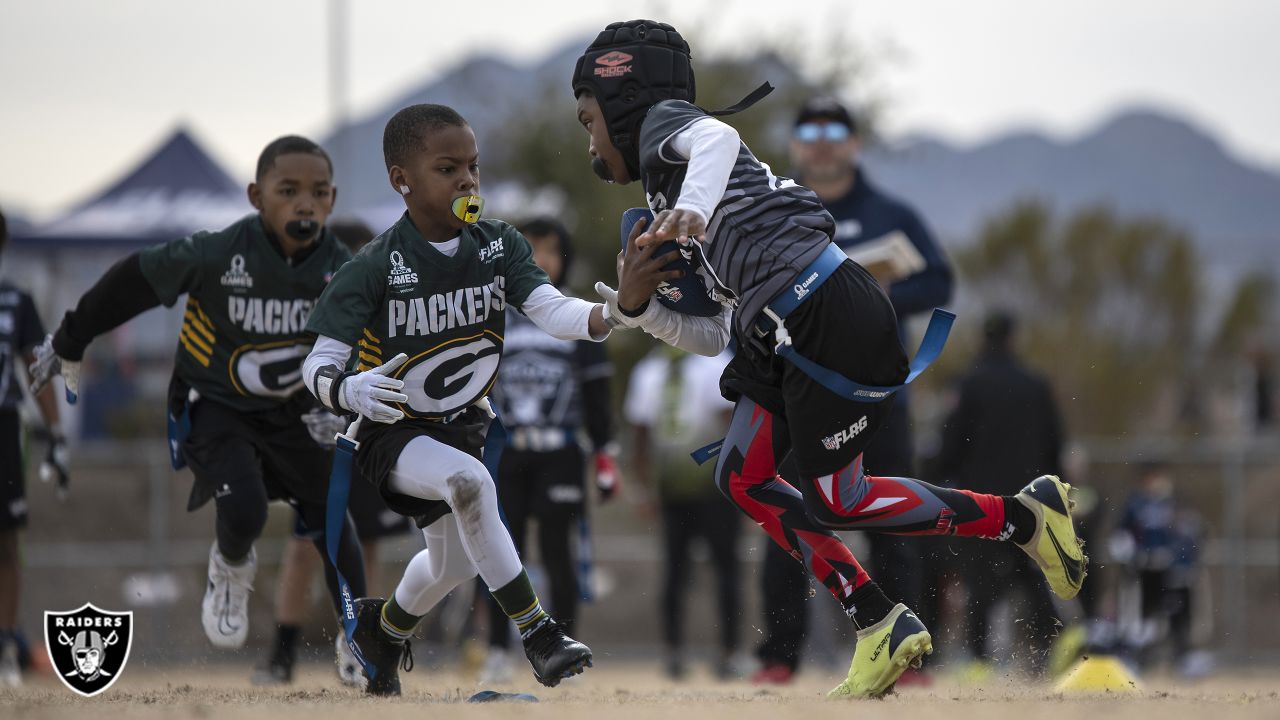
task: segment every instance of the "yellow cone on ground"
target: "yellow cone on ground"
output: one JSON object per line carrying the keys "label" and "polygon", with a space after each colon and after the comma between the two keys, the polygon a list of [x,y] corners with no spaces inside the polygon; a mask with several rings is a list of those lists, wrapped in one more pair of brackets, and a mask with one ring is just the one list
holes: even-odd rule
{"label": "yellow cone on ground", "polygon": [[1139,692],[1141,687],[1137,679],[1124,663],[1114,656],[1089,656],[1081,659],[1055,686],[1055,691],[1067,693],[1089,693],[1112,692],[1122,693]]}

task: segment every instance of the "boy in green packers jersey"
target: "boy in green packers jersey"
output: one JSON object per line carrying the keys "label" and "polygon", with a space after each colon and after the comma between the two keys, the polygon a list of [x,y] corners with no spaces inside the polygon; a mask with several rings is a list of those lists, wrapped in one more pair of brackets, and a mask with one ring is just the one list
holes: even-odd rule
{"label": "boy in green packers jersey", "polygon": [[[321,402],[336,413],[356,412],[365,418],[359,430],[355,466],[364,479],[377,485],[390,508],[416,519],[428,546],[410,561],[391,599],[362,598],[355,602],[356,627],[351,638],[365,660],[370,694],[399,694],[398,664],[411,665],[406,642],[420,619],[454,587],[479,574],[505,613],[516,623],[536,678],[549,687],[591,665],[591,653],[543,610],[500,517],[494,483],[480,456],[491,414],[486,396],[494,381],[502,352],[506,306],[514,306],[550,335],[567,340],[603,340],[614,323],[601,305],[563,296],[533,262],[529,242],[509,224],[480,218],[478,155],[473,129],[453,110],[440,105],[414,105],[397,112],[384,129],[384,155],[392,189],[402,196],[408,211],[337,273],[317,304],[307,327],[319,337],[304,364],[304,381]],[[661,278],[655,266],[650,293]]]}
{"label": "boy in green packers jersey", "polygon": [[[129,255],[107,271],[37,350],[30,377],[36,390],[61,373],[69,400],[74,401],[84,351],[93,339],[156,305],[173,305],[184,292],[187,297],[169,396],[170,444],[175,467],[190,465],[195,478],[187,509],[194,510],[212,499],[216,506],[216,539],[210,551],[207,588],[202,605],[202,623],[212,645],[222,648],[242,647],[248,632],[248,598],[257,565],[253,545],[265,526],[269,499],[284,499],[292,504],[308,528],[316,531],[335,605],[339,602],[336,574],[324,550],[323,530],[334,433],[342,421],[321,409],[302,387],[300,365],[312,342],[304,328],[313,304],[335,271],[351,257],[349,251],[324,227],[336,197],[330,159],[320,146],[304,138],[288,135],[268,144],[259,157],[255,181],[248,186],[249,201],[258,211],[217,232],[202,232]],[[359,545],[352,530],[345,531],[338,562],[344,576],[363,591],[364,573]]]}

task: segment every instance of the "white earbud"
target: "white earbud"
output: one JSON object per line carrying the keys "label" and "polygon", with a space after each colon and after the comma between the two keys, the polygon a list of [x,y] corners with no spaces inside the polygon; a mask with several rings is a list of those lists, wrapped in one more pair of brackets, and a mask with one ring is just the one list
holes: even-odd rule
{"label": "white earbud", "polygon": [[402,195],[408,195],[410,192],[410,188],[406,185],[402,184],[398,187]]}

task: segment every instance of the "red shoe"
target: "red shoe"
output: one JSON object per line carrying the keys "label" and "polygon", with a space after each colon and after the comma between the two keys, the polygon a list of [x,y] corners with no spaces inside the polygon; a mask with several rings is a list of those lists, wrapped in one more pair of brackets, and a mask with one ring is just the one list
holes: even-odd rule
{"label": "red shoe", "polygon": [[794,673],[793,669],[784,664],[778,663],[770,663],[752,675],[751,681],[755,684],[769,684],[782,685],[789,684],[793,678]]}

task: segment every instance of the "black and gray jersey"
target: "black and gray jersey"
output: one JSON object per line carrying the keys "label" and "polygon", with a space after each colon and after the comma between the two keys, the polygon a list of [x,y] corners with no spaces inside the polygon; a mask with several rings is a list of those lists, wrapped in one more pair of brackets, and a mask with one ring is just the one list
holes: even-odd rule
{"label": "black and gray jersey", "polygon": [[497,404],[504,425],[508,428],[562,429],[574,434],[584,426],[585,417],[582,387],[590,381],[610,377],[611,367],[602,344],[585,341],[564,340],[553,337],[515,309],[507,308],[506,333],[502,361],[492,395]]}
{"label": "black and gray jersey", "polygon": [[36,311],[31,297],[26,293],[15,288],[7,283],[0,283],[0,409],[13,409],[22,402],[21,381],[16,372],[17,365],[24,362],[25,353],[41,343],[45,335],[45,331]]}
{"label": "black and gray jersey", "polygon": [[[708,257],[720,281],[738,295],[739,303],[735,321],[740,331],[746,332],[767,303],[794,283],[796,276],[823,252],[833,237],[834,222],[815,193],[790,179],[773,175],[768,165],[758,160],[743,143],[724,193],[708,222],[706,233]],[[670,149],[671,138],[709,114],[686,101],[667,100],[650,108],[640,131],[640,167],[648,205],[655,214],[676,205],[689,163]]]}

